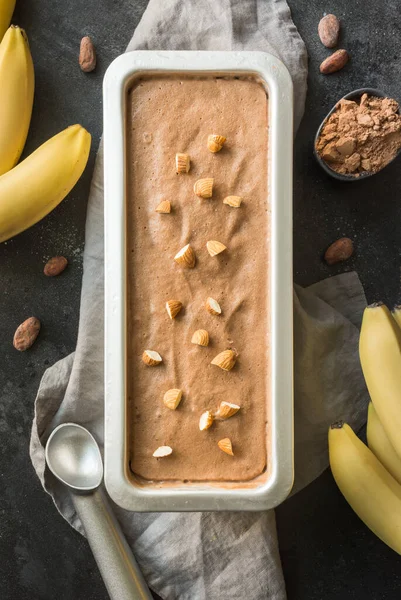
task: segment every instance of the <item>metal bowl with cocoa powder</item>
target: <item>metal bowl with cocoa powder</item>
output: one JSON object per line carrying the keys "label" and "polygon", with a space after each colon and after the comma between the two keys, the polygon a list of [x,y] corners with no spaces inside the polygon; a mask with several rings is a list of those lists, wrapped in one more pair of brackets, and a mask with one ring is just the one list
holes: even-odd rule
{"label": "metal bowl with cocoa powder", "polygon": [[[401,119],[397,101],[393,99],[379,90],[371,88],[361,88],[348,93],[335,104],[318,128],[314,142],[314,154],[319,164],[327,174],[340,181],[352,182],[367,178],[379,172],[396,158],[401,150]],[[348,107],[355,110],[355,102],[359,102],[360,112],[357,116],[357,124],[354,120],[350,127],[346,124],[342,128],[341,138],[335,130],[332,115],[342,109],[342,116],[346,123]],[[381,111],[373,110],[369,113],[369,104],[377,102],[381,99]],[[356,128],[360,134],[355,134]]]}

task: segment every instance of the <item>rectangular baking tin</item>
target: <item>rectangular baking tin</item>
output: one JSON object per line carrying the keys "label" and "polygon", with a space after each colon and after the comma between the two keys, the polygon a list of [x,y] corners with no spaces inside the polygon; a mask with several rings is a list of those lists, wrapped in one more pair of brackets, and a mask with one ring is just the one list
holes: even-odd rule
{"label": "rectangular baking tin", "polygon": [[[278,505],[289,493],[293,480],[293,402],[292,293],[292,184],[293,108],[292,81],[286,68],[276,57],[262,52],[138,51],[122,54],[108,68],[104,81],[104,167],[105,275],[105,484],[112,499],[123,508],[135,511],[265,510]],[[146,485],[136,483],[128,471],[128,449],[126,391],[126,241],[126,105],[127,91],[133,78],[139,74],[233,75],[255,75],[265,84],[269,100],[268,188],[271,211],[270,291],[271,313],[271,402],[270,419],[271,437],[268,446],[269,476],[258,485],[247,482],[234,485],[202,482]]]}

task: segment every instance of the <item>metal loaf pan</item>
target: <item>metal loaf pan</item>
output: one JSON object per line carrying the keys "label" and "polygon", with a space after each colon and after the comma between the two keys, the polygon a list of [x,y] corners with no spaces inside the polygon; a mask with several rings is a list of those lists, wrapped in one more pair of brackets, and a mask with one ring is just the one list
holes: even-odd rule
{"label": "metal loaf pan", "polygon": [[[292,192],[293,102],[291,77],[282,62],[272,55],[263,52],[137,51],[121,55],[109,67],[104,80],[104,166],[105,276],[105,483],[111,498],[123,508],[135,511],[160,511],[263,510],[275,507],[288,495],[293,483],[293,427],[292,268]],[[126,393],[126,268],[125,260],[126,203],[126,98],[130,82],[138,75],[151,73],[238,76],[254,75],[264,84],[269,100],[268,191],[271,211],[270,262],[271,346],[271,389],[269,415],[268,469],[265,476],[240,484],[207,482],[145,484],[134,479],[129,471]]]}

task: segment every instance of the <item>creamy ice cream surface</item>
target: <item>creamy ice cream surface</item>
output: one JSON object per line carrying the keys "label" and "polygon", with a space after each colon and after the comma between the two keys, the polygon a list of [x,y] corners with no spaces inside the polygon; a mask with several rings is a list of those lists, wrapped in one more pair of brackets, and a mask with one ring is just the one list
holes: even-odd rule
{"label": "creamy ice cream surface", "polygon": [[[255,79],[240,78],[155,76],[135,81],[127,95],[127,222],[126,241],[127,271],[127,379],[130,461],[131,471],[142,479],[156,481],[197,481],[236,482],[252,480],[266,470],[269,458],[270,362],[269,254],[270,216],[268,193],[268,100],[263,86]],[[215,413],[223,400],[238,405],[241,409],[228,419],[214,421],[206,431],[199,430],[199,420],[205,410]],[[233,370],[225,371],[210,362],[227,348],[238,354]],[[197,258],[193,269],[181,265],[173,257],[188,243]],[[213,178],[212,197],[204,199],[194,194],[195,181]],[[172,410],[163,403],[164,394],[171,389],[183,390],[177,409]],[[227,138],[219,153],[208,150],[208,137],[213,133]],[[190,158],[189,172],[176,173],[176,153],[188,154]],[[142,357],[145,350],[158,352],[163,362],[152,366],[144,363]],[[182,308],[172,320],[166,309],[169,299],[182,302]],[[213,315],[204,307],[209,296],[221,305],[221,315]],[[208,346],[190,342],[196,330],[207,331]],[[217,443],[226,437],[232,441],[233,457],[221,450]],[[219,242],[227,248],[215,256],[210,255],[210,240]],[[169,445],[173,452],[160,458],[153,457],[156,448]],[[229,195],[244,198],[238,208],[222,202]],[[194,339],[206,340],[201,332]],[[165,212],[155,211],[161,205]]]}

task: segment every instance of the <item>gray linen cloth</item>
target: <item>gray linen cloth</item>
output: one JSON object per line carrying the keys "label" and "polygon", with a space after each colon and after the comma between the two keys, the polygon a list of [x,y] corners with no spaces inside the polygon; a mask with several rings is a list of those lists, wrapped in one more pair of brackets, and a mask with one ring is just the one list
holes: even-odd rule
{"label": "gray linen cloth", "polygon": [[[165,599],[197,600],[252,599],[284,600],[286,596],[278,549],[274,511],[259,513],[194,513],[134,514],[116,508],[116,512],[149,585]],[[358,429],[363,423],[367,398],[357,354],[358,330],[365,299],[358,277],[353,272],[326,280],[306,289],[296,287],[294,295],[295,329],[295,427],[296,489],[300,489],[319,475],[327,466],[327,427],[341,416]],[[88,208],[79,331],[76,352],[55,364],[45,372],[36,399],[30,451],[33,464],[46,491],[51,494],[60,513],[82,534],[82,527],[65,490],[46,469],[43,443],[52,428],[62,422],[73,421],[88,427],[102,446],[103,439],[103,157],[100,149],[93,177]],[[284,0],[150,0],[148,7],[127,49],[188,49],[261,50],[276,54],[287,66],[294,81],[295,125],[299,124],[303,111],[306,91],[307,59],[305,47],[291,19],[289,8]]]}

